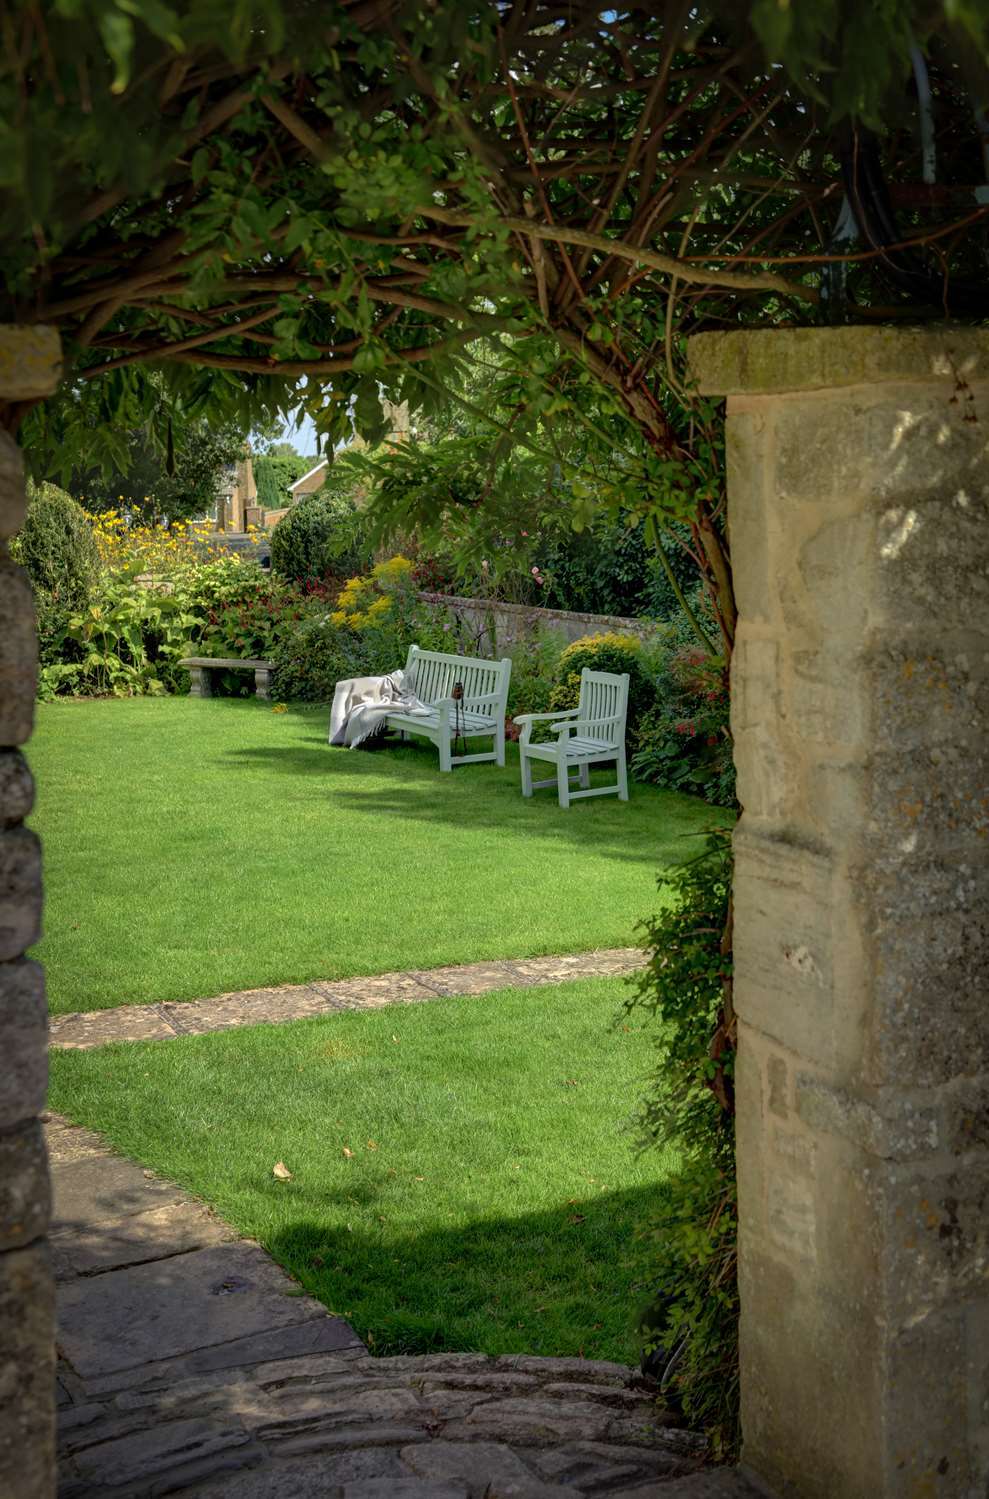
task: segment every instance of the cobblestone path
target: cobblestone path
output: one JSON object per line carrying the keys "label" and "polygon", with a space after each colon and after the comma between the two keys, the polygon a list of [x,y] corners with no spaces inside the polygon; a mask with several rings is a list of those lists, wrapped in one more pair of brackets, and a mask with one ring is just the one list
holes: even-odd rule
{"label": "cobblestone path", "polygon": [[569,1358],[493,1357],[468,1353],[372,1358],[348,1324],[305,1295],[255,1243],[238,1239],[232,1229],[184,1191],[112,1152],[102,1137],[52,1116],[47,1127],[56,1197],[52,1245],[59,1285],[58,1371],[60,1499],[149,1499],[175,1493],[214,1499],[641,1499],[746,1499],[752,1492],[734,1472],[703,1469],[703,1442],[669,1422],[633,1371],[620,1365]]}
{"label": "cobblestone path", "polygon": [[69,1014],[51,1019],[50,1044],[57,1048],[89,1049],[113,1042],[163,1039],[186,1034],[200,1034],[239,1026],[283,1022],[347,1010],[374,1009],[393,1004],[417,1003],[446,996],[475,995],[508,987],[524,987],[558,983],[573,979],[617,976],[634,971],[646,961],[638,948],[626,948],[580,954],[474,964],[245,991],[189,1002],[169,1002]]}

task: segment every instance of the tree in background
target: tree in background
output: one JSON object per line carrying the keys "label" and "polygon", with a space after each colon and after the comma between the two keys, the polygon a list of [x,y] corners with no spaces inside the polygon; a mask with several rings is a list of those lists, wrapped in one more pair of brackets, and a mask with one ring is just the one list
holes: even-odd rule
{"label": "tree in background", "polygon": [[115,509],[144,524],[163,524],[205,517],[215,507],[218,487],[226,471],[242,457],[247,443],[247,435],[232,425],[216,426],[204,419],[183,423],[180,414],[169,422],[170,437],[163,447],[150,423],[126,434],[127,451],[119,463],[109,474],[98,468],[70,475],[66,488],[90,511],[99,512]]}
{"label": "tree in background", "polygon": [[292,502],[288,487],[314,466],[314,459],[301,456],[291,444],[281,441],[253,459],[253,468],[259,503],[266,509],[281,509]]}

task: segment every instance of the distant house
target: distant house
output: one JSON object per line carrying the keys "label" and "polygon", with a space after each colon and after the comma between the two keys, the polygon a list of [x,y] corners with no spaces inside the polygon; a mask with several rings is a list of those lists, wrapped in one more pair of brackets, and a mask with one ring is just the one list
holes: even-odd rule
{"label": "distant house", "polygon": [[329,459],[323,458],[317,464],[287,488],[290,498],[289,504],[293,504],[305,496],[314,493],[320,489],[325,481],[329,465]]}
{"label": "distant house", "polygon": [[[289,487],[290,505],[319,490],[326,481],[330,460],[324,457]],[[409,410],[407,402],[396,404],[383,399],[382,404],[384,414],[391,424],[384,442],[395,444],[405,442],[410,436]],[[362,448],[366,445],[359,436],[346,445],[349,450]]]}
{"label": "distant house", "polygon": [[260,524],[260,517],[251,456],[248,449],[241,459],[226,470],[217,487],[217,502],[216,525],[218,531],[243,532],[249,523]]}

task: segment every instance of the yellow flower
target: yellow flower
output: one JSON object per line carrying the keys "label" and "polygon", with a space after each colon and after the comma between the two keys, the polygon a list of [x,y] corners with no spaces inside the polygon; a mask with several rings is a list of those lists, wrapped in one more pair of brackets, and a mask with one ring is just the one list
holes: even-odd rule
{"label": "yellow flower", "polygon": [[370,621],[389,613],[391,608],[391,600],[385,596],[380,596],[368,607],[367,616]]}
{"label": "yellow flower", "polygon": [[332,623],[337,626],[345,626],[348,622],[348,616],[343,610],[338,610],[331,613],[330,618]]}

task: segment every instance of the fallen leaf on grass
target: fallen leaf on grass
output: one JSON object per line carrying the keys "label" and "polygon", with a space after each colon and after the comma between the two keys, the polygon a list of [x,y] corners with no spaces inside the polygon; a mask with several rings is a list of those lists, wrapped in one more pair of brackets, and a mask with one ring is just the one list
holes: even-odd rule
{"label": "fallen leaf on grass", "polygon": [[353,1158],[354,1154],[352,1150],[345,1146],[342,1150],[342,1153],[345,1158],[349,1159]]}
{"label": "fallen leaf on grass", "polygon": [[366,1143],[366,1148],[370,1151],[376,1151],[378,1148],[378,1143],[372,1139],[368,1139]]}
{"label": "fallen leaf on grass", "polygon": [[273,1166],[272,1174],[278,1181],[288,1181],[293,1179],[293,1174],[281,1160]]}
{"label": "fallen leaf on grass", "polygon": [[569,1216],[569,1221],[573,1224],[579,1224],[585,1222],[585,1215],[578,1214],[574,1214]]}

